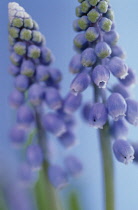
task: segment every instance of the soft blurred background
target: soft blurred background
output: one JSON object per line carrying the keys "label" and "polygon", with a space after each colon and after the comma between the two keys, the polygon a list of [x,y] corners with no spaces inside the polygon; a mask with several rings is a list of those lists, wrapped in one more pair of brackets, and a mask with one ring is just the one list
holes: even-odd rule
{"label": "soft blurred background", "polygon": [[[33,1],[24,0],[22,1],[17,1],[39,24],[41,32],[46,36],[47,45],[53,52],[56,58],[55,62],[55,66],[61,69],[64,77],[62,84],[63,96],[68,91],[70,83],[73,77],[68,71],[68,66],[70,59],[74,53],[72,41],[74,37],[75,33],[72,28],[72,23],[75,18],[75,6],[78,5],[77,0],[71,1],[60,0],[60,1],[37,0]],[[8,202],[13,202],[14,198],[20,189],[15,189],[14,184],[16,181],[16,167],[19,163],[16,150],[11,147],[8,135],[9,130],[14,121],[14,114],[8,103],[8,97],[13,85],[12,77],[8,73],[9,60],[7,26],[8,24],[7,3],[11,1],[5,0],[1,0],[0,5],[1,10],[0,17],[0,65],[1,69],[0,74],[0,183],[8,183],[9,189],[9,194],[11,188],[14,189],[11,200]],[[101,164],[100,155],[99,143],[96,131],[78,119],[79,122],[77,127],[76,134],[80,142],[71,152],[76,154],[82,161],[84,165],[84,173],[77,179],[72,180],[68,187],[60,192],[66,205],[69,191],[74,189],[79,191],[79,194],[81,202],[82,210],[103,210],[103,189]],[[128,0],[123,1],[117,0],[110,0],[111,4],[115,12],[116,28],[120,35],[120,39],[119,44],[124,48],[127,53],[127,64],[137,71],[138,67],[137,51],[138,47],[138,2],[135,0],[132,1]],[[132,164],[126,166],[114,160],[115,166],[115,179],[116,201],[116,210],[126,209],[124,210],[137,209],[138,203],[137,195],[138,189],[138,165]],[[130,139],[134,141],[138,141],[138,128],[130,128]],[[87,100],[91,99],[91,92],[87,91],[85,94],[85,99]],[[21,198],[30,200],[30,197],[24,192],[22,192]],[[134,97],[138,99],[137,86],[136,88]],[[17,203],[16,204],[18,210],[19,210]],[[33,207],[29,207],[30,210]],[[27,205],[32,205],[31,203]]]}

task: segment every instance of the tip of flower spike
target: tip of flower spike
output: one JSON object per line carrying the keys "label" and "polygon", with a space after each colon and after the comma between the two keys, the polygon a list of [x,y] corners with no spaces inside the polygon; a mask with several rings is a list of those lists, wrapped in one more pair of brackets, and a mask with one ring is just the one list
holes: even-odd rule
{"label": "tip of flower spike", "polygon": [[31,16],[29,14],[25,12],[24,8],[19,5],[18,3],[14,2],[10,2],[8,5],[8,11],[10,24],[15,17],[20,18],[28,18]]}

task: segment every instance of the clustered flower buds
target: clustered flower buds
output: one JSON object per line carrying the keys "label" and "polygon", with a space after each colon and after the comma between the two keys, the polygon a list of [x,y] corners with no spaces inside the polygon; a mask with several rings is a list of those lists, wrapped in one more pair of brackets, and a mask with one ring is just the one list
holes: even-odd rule
{"label": "clustered flower buds", "polygon": [[[24,145],[26,149],[26,161],[22,166],[19,173],[22,180],[30,183],[32,170],[40,169],[47,155],[47,162],[49,161],[49,170],[48,174],[50,180],[54,186],[60,188],[68,182],[69,175],[75,176],[82,171],[82,165],[79,160],[75,157],[70,156],[66,157],[64,167],[62,168],[54,163],[50,162],[47,154],[43,154],[47,150],[45,142],[49,140],[44,139],[44,144],[42,148],[42,141],[41,137],[43,130],[56,136],[63,147],[66,148],[73,146],[76,142],[76,138],[73,132],[74,120],[72,113],[81,105],[81,95],[80,93],[76,96],[70,92],[64,100],[60,93],[60,87],[59,83],[62,77],[60,70],[50,66],[53,60],[53,56],[49,48],[47,48],[45,44],[46,42],[44,37],[39,30],[39,26],[23,8],[17,3],[9,3],[9,33],[10,53],[11,65],[9,71],[14,77],[14,89],[10,96],[10,102],[11,106],[17,109],[17,122],[11,131],[10,136],[12,143],[18,147]],[[81,75],[77,85],[73,87],[75,92],[80,92]],[[90,77],[86,75],[86,81],[90,82]],[[75,66],[79,65],[76,62]]]}
{"label": "clustered flower buds", "polygon": [[[134,151],[131,145],[126,140],[128,133],[128,127],[127,122],[135,126],[138,126],[138,101],[131,99],[130,87],[136,83],[136,77],[135,72],[124,62],[125,55],[124,51],[118,45],[119,34],[115,31],[114,17],[114,13],[108,0],[77,0],[81,4],[76,7],[76,13],[77,19],[73,23],[73,27],[76,32],[78,32],[74,39],[74,48],[77,52],[70,61],[69,68],[70,72],[76,75],[71,84],[71,88],[72,94],[77,95],[83,92],[91,85],[98,93],[97,100],[86,104],[83,109],[83,118],[92,126],[101,130],[108,121],[109,123],[109,127],[111,131],[111,135],[115,141],[113,146],[113,150],[118,161],[125,163],[128,163],[132,161],[134,157]],[[109,86],[110,77],[114,76],[118,82],[112,86]],[[105,91],[111,92],[107,99],[105,99]],[[112,119],[109,121],[108,116]]]}

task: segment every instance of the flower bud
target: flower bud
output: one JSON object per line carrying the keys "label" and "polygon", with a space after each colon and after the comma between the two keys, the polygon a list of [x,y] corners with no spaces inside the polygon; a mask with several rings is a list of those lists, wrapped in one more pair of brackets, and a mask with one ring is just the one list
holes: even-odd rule
{"label": "flower bud", "polygon": [[15,86],[18,90],[22,92],[26,91],[29,86],[29,80],[27,76],[23,75],[18,75],[15,79]]}
{"label": "flower bud", "polygon": [[70,72],[74,74],[77,73],[78,73],[82,71],[83,67],[81,63],[81,55],[79,54],[77,54],[73,56],[70,62],[69,67]]}
{"label": "flower bud", "polygon": [[75,176],[76,177],[77,176],[82,172],[83,168],[82,164],[78,158],[72,155],[68,156],[67,156],[64,161],[66,168],[68,172],[71,176]]}
{"label": "flower bud", "polygon": [[50,167],[49,165],[48,172],[48,176],[51,183],[54,187],[60,189],[67,185],[68,182],[68,178],[66,173],[60,166],[56,165],[51,165]]}
{"label": "flower bud", "polygon": [[76,144],[76,140],[75,135],[70,131],[65,132],[62,136],[58,137],[60,138],[58,139],[61,144],[64,148],[69,148],[75,145]]}
{"label": "flower bud", "polygon": [[96,61],[96,55],[93,48],[88,48],[84,50],[81,55],[81,62],[83,66],[87,67],[91,67]]}
{"label": "flower bud", "polygon": [[31,85],[28,91],[28,97],[30,101],[32,104],[32,105],[37,106],[41,104],[43,99],[44,99],[44,91],[42,86],[38,84],[35,84],[35,83]]}
{"label": "flower bud", "polygon": [[138,102],[132,99],[128,99],[130,98],[126,99],[127,106],[126,117],[127,121],[131,124],[135,126],[138,126]]}
{"label": "flower bud", "polygon": [[120,81],[123,85],[128,87],[136,83],[136,76],[134,72],[131,68],[128,68],[128,74],[124,79],[120,79]]}
{"label": "flower bud", "polygon": [[107,120],[108,116],[107,110],[104,104],[100,103],[95,103],[94,105],[93,103],[91,110],[90,109],[89,121],[90,125],[96,128],[98,128],[102,129]]}
{"label": "flower bud", "polygon": [[62,118],[56,114],[54,113],[49,113],[47,114],[46,114],[43,116],[42,123],[43,126],[46,130],[59,137],[60,136],[66,132],[66,126]]}
{"label": "flower bud", "polygon": [[32,77],[34,75],[35,71],[35,67],[34,63],[30,60],[23,60],[21,67],[21,74],[25,75],[29,77]]}
{"label": "flower bud", "polygon": [[118,139],[125,139],[123,140],[127,139],[128,133],[128,127],[127,123],[125,119],[121,119],[117,121],[114,121],[111,127],[111,136],[112,134],[113,138]]}
{"label": "flower bud", "polygon": [[25,105],[20,106],[18,110],[17,111],[17,118],[18,122],[24,125],[28,125],[27,126],[31,124],[34,120],[34,115],[33,111],[28,105],[24,104]]}
{"label": "flower bud", "polygon": [[72,114],[74,112],[79,108],[81,104],[82,98],[81,94],[78,94],[77,96],[71,93],[69,93],[65,99],[64,102],[63,108],[64,112],[68,114]]}
{"label": "flower bud", "polygon": [[81,72],[83,73],[78,74],[74,79],[71,85],[71,89],[73,93],[77,95],[79,93],[84,91],[89,85],[91,81],[89,74],[85,72]]}
{"label": "flower bud", "polygon": [[128,68],[126,64],[125,64],[123,60],[118,57],[113,57],[110,61],[108,67],[109,69],[115,77],[122,79],[124,79],[128,74]]}
{"label": "flower bud", "polygon": [[86,39],[90,42],[94,42],[99,36],[99,32],[97,28],[95,27],[89,27],[86,31],[85,35]]}
{"label": "flower bud", "polygon": [[127,109],[127,105],[125,99],[118,93],[112,93],[107,100],[107,101],[106,105],[108,110],[108,114],[116,121],[120,119],[126,115],[125,112],[126,114]]}
{"label": "flower bud", "polygon": [[102,65],[98,65],[93,69],[92,74],[92,79],[95,84],[100,88],[106,88],[107,83],[110,77],[110,72]]}
{"label": "flower bud", "polygon": [[109,46],[106,42],[101,42],[103,41],[99,42],[96,44],[95,51],[96,55],[100,58],[102,58],[102,59],[107,57],[110,56],[111,52],[111,48]]}
{"label": "flower bud", "polygon": [[24,94],[19,91],[15,89],[14,89],[11,94],[9,100],[12,107],[17,108],[20,106],[24,103],[24,98],[25,100],[24,95]]}
{"label": "flower bud", "polygon": [[27,149],[27,161],[29,165],[30,165],[32,169],[40,169],[41,166],[43,161],[43,154],[41,149],[39,145],[35,144],[36,145],[30,145]]}
{"label": "flower bud", "polygon": [[47,105],[52,109],[56,110],[61,108],[62,106],[62,100],[60,95],[57,89],[52,87],[47,87],[46,89],[45,98]]}
{"label": "flower bud", "polygon": [[134,157],[134,150],[133,148],[128,141],[122,140],[116,140],[113,145],[113,149],[115,156],[119,162],[121,162],[125,164],[131,163],[133,161]]}

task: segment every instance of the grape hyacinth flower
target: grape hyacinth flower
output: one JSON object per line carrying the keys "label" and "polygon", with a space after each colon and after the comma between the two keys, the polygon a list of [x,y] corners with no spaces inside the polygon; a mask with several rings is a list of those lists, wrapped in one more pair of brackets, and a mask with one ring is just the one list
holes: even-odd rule
{"label": "grape hyacinth flower", "polygon": [[[72,116],[73,112],[77,110],[81,104],[81,96],[80,92],[88,86],[90,82],[90,77],[87,73],[83,73],[72,86],[78,95],[76,97],[70,92],[65,99],[61,96],[60,89],[60,82],[62,78],[62,75],[59,69],[50,66],[53,61],[53,56],[51,51],[45,44],[45,39],[43,34],[39,30],[38,25],[26,11],[17,3],[13,2],[9,4],[9,37],[11,66],[9,71],[14,78],[14,89],[9,99],[11,104],[17,111],[17,125],[12,128],[10,135],[11,141],[16,145],[21,146],[23,145],[26,151],[26,161],[20,173],[20,178],[27,182],[31,179],[31,171],[35,169],[41,170],[47,164],[50,170],[45,170],[45,174],[47,173],[49,180],[55,187],[59,188],[67,183],[68,172],[66,168],[60,169],[60,165],[52,166],[46,153],[47,150],[46,146],[47,144],[46,135],[52,134],[53,136],[58,137],[58,141],[64,148],[68,148],[76,143],[76,138],[72,130],[74,117]],[[72,72],[79,72],[81,67],[83,67],[81,63],[81,58],[78,57],[78,60],[72,60],[70,67]],[[83,46],[85,38],[81,37],[75,40],[79,47]],[[86,84],[81,82],[83,76],[86,78]],[[79,25],[85,25],[85,19]],[[76,169],[78,167],[76,163]],[[49,208],[53,210],[53,207]]]}
{"label": "grape hyacinth flower", "polygon": [[[113,141],[113,152],[117,160],[125,164],[133,162],[134,156],[134,150],[130,143],[127,141],[129,128],[127,122],[138,127],[138,101],[131,99],[132,95],[130,89],[136,82],[136,74],[126,63],[125,58],[125,54],[122,48],[118,45],[119,35],[115,28],[114,13],[110,4],[109,0],[78,0],[79,4],[76,8],[76,14],[77,18],[73,23],[73,28],[77,34],[74,39],[73,43],[76,53],[72,58],[69,67],[71,73],[76,74],[70,86],[72,94],[78,95],[78,93],[85,94],[85,90],[92,87],[94,95],[92,99],[90,98],[88,102],[83,105],[82,114],[83,119],[93,127],[98,128],[102,154],[102,159],[104,166],[105,185],[106,201],[106,205],[105,209],[114,209],[114,204],[109,202],[114,199],[113,197],[113,186],[109,184],[109,183],[113,183],[113,178],[112,173],[113,169],[112,162],[112,158],[110,150],[112,145],[111,142],[111,137]],[[114,84],[111,83],[113,76],[118,81]],[[108,183],[106,183],[107,179]]]}

